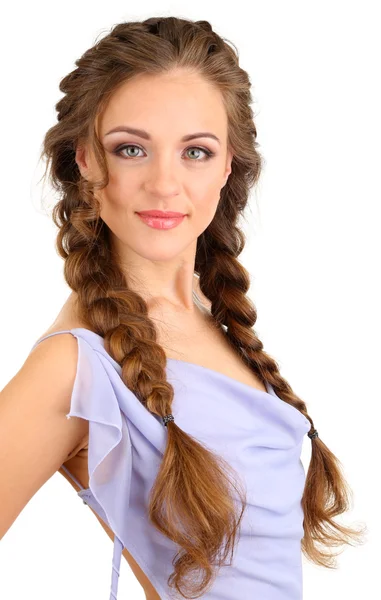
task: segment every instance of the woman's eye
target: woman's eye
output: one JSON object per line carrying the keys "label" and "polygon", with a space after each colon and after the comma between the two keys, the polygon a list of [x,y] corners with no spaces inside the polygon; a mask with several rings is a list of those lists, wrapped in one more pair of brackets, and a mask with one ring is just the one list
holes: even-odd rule
{"label": "woman's eye", "polygon": [[[140,158],[137,151],[142,150],[139,146],[132,144],[125,144],[117,148],[112,152],[116,155],[126,159]],[[185,151],[186,153],[190,151],[196,151],[196,158],[189,158],[193,162],[202,162],[207,160],[213,157],[215,153],[205,148],[199,147],[188,147]],[[129,152],[130,149],[134,149],[134,153],[131,155]],[[199,158],[200,154],[201,153],[205,154],[204,158]],[[121,153],[125,150],[127,151],[127,155]]]}
{"label": "woman's eye", "polygon": [[201,153],[200,152],[205,154],[204,158],[198,159],[199,154],[196,157],[196,162],[199,162],[207,160],[213,156],[214,156],[214,153],[207,149],[199,147],[190,147],[185,150],[185,152],[192,151],[196,150],[196,152]]}
{"label": "woman's eye", "polygon": [[[136,150],[134,151],[138,151],[142,149],[141,148],[135,145],[129,144],[128,145],[124,145],[120,147],[115,150],[115,154],[124,158],[127,158],[123,153],[122,155],[122,151],[126,149],[127,150],[128,150],[132,148]],[[133,154],[132,156],[128,154],[128,158],[135,158],[137,155],[138,154]]]}

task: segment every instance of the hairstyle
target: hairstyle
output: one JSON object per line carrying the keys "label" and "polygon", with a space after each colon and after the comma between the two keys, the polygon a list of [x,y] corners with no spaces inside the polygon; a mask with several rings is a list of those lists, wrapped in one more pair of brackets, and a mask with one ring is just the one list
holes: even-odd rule
{"label": "hairstyle", "polygon": [[[58,122],[46,132],[41,155],[46,157],[50,181],[60,198],[53,208],[53,221],[58,228],[56,248],[64,260],[64,278],[78,297],[79,318],[86,326],[103,337],[106,350],[122,366],[122,380],[150,412],[161,417],[170,413],[174,392],[166,377],[166,354],[158,343],[155,323],[149,318],[146,303],[140,295],[129,288],[128,281],[110,244],[109,229],[99,216],[99,204],[94,191],[107,185],[109,180],[105,154],[96,129],[97,120],[116,88],[139,74],[163,74],[175,69],[185,69],[201,75],[221,92],[228,119],[228,144],[233,154],[231,172],[221,194],[215,217],[196,242],[195,270],[201,291],[211,303],[211,314],[217,325],[225,326],[227,339],[240,357],[264,383],[270,382],[279,398],[301,412],[311,423],[310,433],[314,431],[314,424],[303,401],[280,374],[277,362],[263,350],[263,345],[253,329],[257,319],[256,308],[247,295],[250,283],[248,271],[237,260],[245,245],[245,237],[237,223],[247,204],[250,190],[259,179],[263,162],[256,143],[257,132],[253,119],[251,85],[247,72],[240,67],[236,47],[214,32],[208,20],[194,21],[173,17],[152,17],[140,22],[120,22],[75,62],[77,67],[60,81],[59,89],[65,94],[55,105]],[[148,512],[151,524],[181,548],[173,561],[174,570],[168,579],[168,585],[185,597],[198,597],[211,587],[218,567],[230,566],[245,506],[246,496],[229,465],[171,421],[167,427],[167,445],[151,492]],[[341,471],[341,463],[319,437],[311,439],[312,451],[302,499],[304,536],[301,543],[303,554],[315,564],[331,568],[337,568],[332,546],[361,543],[364,530],[351,528],[337,522],[334,518],[348,509],[351,491]],[[90,143],[102,173],[102,181],[91,182],[82,177],[75,160],[76,147],[82,140]],[[192,578],[196,574],[201,577],[198,583]]]}

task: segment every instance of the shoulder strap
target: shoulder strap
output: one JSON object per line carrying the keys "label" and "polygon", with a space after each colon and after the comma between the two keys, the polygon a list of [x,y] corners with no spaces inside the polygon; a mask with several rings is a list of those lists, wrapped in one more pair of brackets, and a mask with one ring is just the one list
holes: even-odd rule
{"label": "shoulder strap", "polygon": [[76,483],[81,490],[83,490],[85,489],[81,484],[75,477],[74,475],[70,473],[70,471],[66,468],[64,464],[62,464],[61,467],[61,469],[65,471],[70,478]]}
{"label": "shoulder strap", "polygon": [[41,338],[33,345],[32,350],[42,341],[45,339],[58,334],[65,333],[71,333],[71,331],[69,330],[63,330],[59,331],[48,334],[45,336]]}

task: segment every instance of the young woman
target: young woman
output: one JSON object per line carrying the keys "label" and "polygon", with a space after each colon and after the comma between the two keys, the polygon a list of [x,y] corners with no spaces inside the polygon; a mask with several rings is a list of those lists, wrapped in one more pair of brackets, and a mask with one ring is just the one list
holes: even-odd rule
{"label": "young woman", "polygon": [[[250,284],[248,273],[238,260],[245,241],[238,223],[261,171],[248,74],[239,66],[237,52],[205,22],[168,17],[119,24],[75,62],[78,67],[61,80],[60,89],[64,94],[57,104],[57,123],[45,134],[43,154],[48,160],[51,182],[61,195],[52,215],[58,228],[57,248],[64,261],[64,276],[72,292],[54,323],[35,344],[21,369],[0,394],[0,415],[5,434],[0,441],[2,510],[0,520],[0,536],[4,535],[30,498],[58,470],[68,479],[114,541],[110,600],[116,598],[120,561],[122,553],[145,590],[148,600],[175,598],[298,600],[302,598],[301,551],[316,564],[333,567],[332,546],[361,542],[363,532],[339,524],[334,518],[348,509],[348,487],[339,468],[339,462],[319,436],[303,400],[297,397],[254,331],[257,313],[247,294]],[[305,433],[312,439],[311,461],[306,476],[299,456]],[[28,417],[20,424],[18,416],[26,410]],[[19,447],[20,427],[26,443]]]}

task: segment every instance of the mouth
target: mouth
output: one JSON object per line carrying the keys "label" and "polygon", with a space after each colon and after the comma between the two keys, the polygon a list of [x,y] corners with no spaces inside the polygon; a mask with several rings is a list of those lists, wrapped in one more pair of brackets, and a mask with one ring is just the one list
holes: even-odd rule
{"label": "mouth", "polygon": [[137,212],[138,215],[155,218],[177,218],[182,217],[187,215],[184,214],[179,212],[169,211],[151,210],[147,210],[149,211],[141,211]]}
{"label": "mouth", "polygon": [[151,211],[145,211],[140,213],[136,213],[145,224],[152,228],[160,230],[166,230],[171,229],[181,224],[187,215],[179,213],[174,213],[178,216],[153,216]]}

